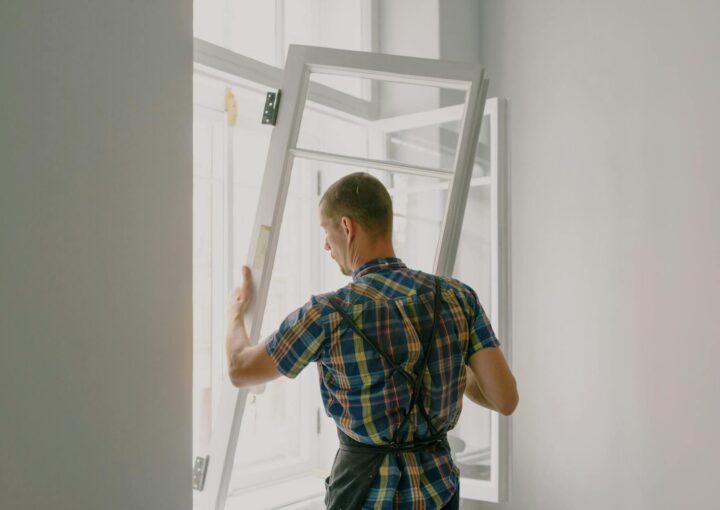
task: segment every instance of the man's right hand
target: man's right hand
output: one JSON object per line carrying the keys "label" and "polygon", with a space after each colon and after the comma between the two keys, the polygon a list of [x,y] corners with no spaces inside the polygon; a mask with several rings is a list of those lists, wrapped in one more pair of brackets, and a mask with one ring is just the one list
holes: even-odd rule
{"label": "man's right hand", "polygon": [[512,414],[517,406],[519,398],[515,379],[499,347],[487,347],[476,352],[469,358],[469,369],[467,373],[467,382],[465,393],[472,401],[480,405],[496,411],[506,416]]}

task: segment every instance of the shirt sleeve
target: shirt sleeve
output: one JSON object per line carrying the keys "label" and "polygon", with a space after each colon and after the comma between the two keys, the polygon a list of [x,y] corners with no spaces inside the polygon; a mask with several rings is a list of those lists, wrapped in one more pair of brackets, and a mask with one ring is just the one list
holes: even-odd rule
{"label": "shirt sleeve", "polygon": [[465,298],[467,303],[467,307],[470,330],[467,355],[466,362],[476,352],[484,348],[491,347],[497,347],[500,345],[490,322],[481,304],[475,291],[471,288],[466,286]]}
{"label": "shirt sleeve", "polygon": [[265,340],[265,349],[281,373],[290,378],[296,377],[303,368],[313,361],[317,361],[320,357],[325,339],[324,329],[321,320],[322,316],[318,305],[314,298],[302,307],[296,310],[286,317],[275,332]]}

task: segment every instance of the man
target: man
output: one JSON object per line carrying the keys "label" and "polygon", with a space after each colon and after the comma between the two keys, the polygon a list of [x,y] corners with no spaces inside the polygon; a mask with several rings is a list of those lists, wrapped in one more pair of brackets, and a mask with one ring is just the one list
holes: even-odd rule
{"label": "man", "polygon": [[313,297],[305,305],[291,314],[265,342],[251,347],[244,326],[244,316],[251,294],[249,269],[243,268],[244,285],[236,291],[231,305],[227,344],[230,378],[237,387],[262,383],[283,375],[293,378],[312,361],[319,363],[320,387],[326,411],[338,427],[340,447],[327,483],[326,503],[329,509],[457,509],[459,505],[459,471],[452,460],[445,435],[456,423],[460,414],[463,391],[472,401],[506,415],[513,413],[518,401],[515,381],[502,354],[497,339],[474,291],[459,281],[408,269],[395,255],[392,242],[392,201],[382,182],[366,173],[353,173],[332,184],[320,201],[320,223],[326,234],[325,247],[345,275],[352,276],[352,283],[334,292]]}

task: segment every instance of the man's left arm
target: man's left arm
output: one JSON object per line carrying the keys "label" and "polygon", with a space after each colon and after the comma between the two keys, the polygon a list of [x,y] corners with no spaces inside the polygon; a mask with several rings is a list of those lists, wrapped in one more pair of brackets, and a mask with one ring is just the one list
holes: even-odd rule
{"label": "man's left arm", "polygon": [[234,292],[231,300],[229,312],[229,319],[226,343],[229,376],[233,385],[237,387],[245,387],[264,383],[277,378],[282,374],[277,369],[275,363],[267,352],[263,344],[251,345],[244,323],[245,315],[252,295],[251,286],[251,277],[249,267],[243,266],[243,285]]}

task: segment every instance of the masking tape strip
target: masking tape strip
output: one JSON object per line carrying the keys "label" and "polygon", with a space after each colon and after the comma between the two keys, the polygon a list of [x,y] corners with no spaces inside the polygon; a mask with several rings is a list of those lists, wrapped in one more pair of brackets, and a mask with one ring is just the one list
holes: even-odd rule
{"label": "masking tape strip", "polygon": [[265,256],[269,242],[272,227],[268,225],[261,225],[253,263],[253,269],[258,272],[261,272],[264,264]]}

